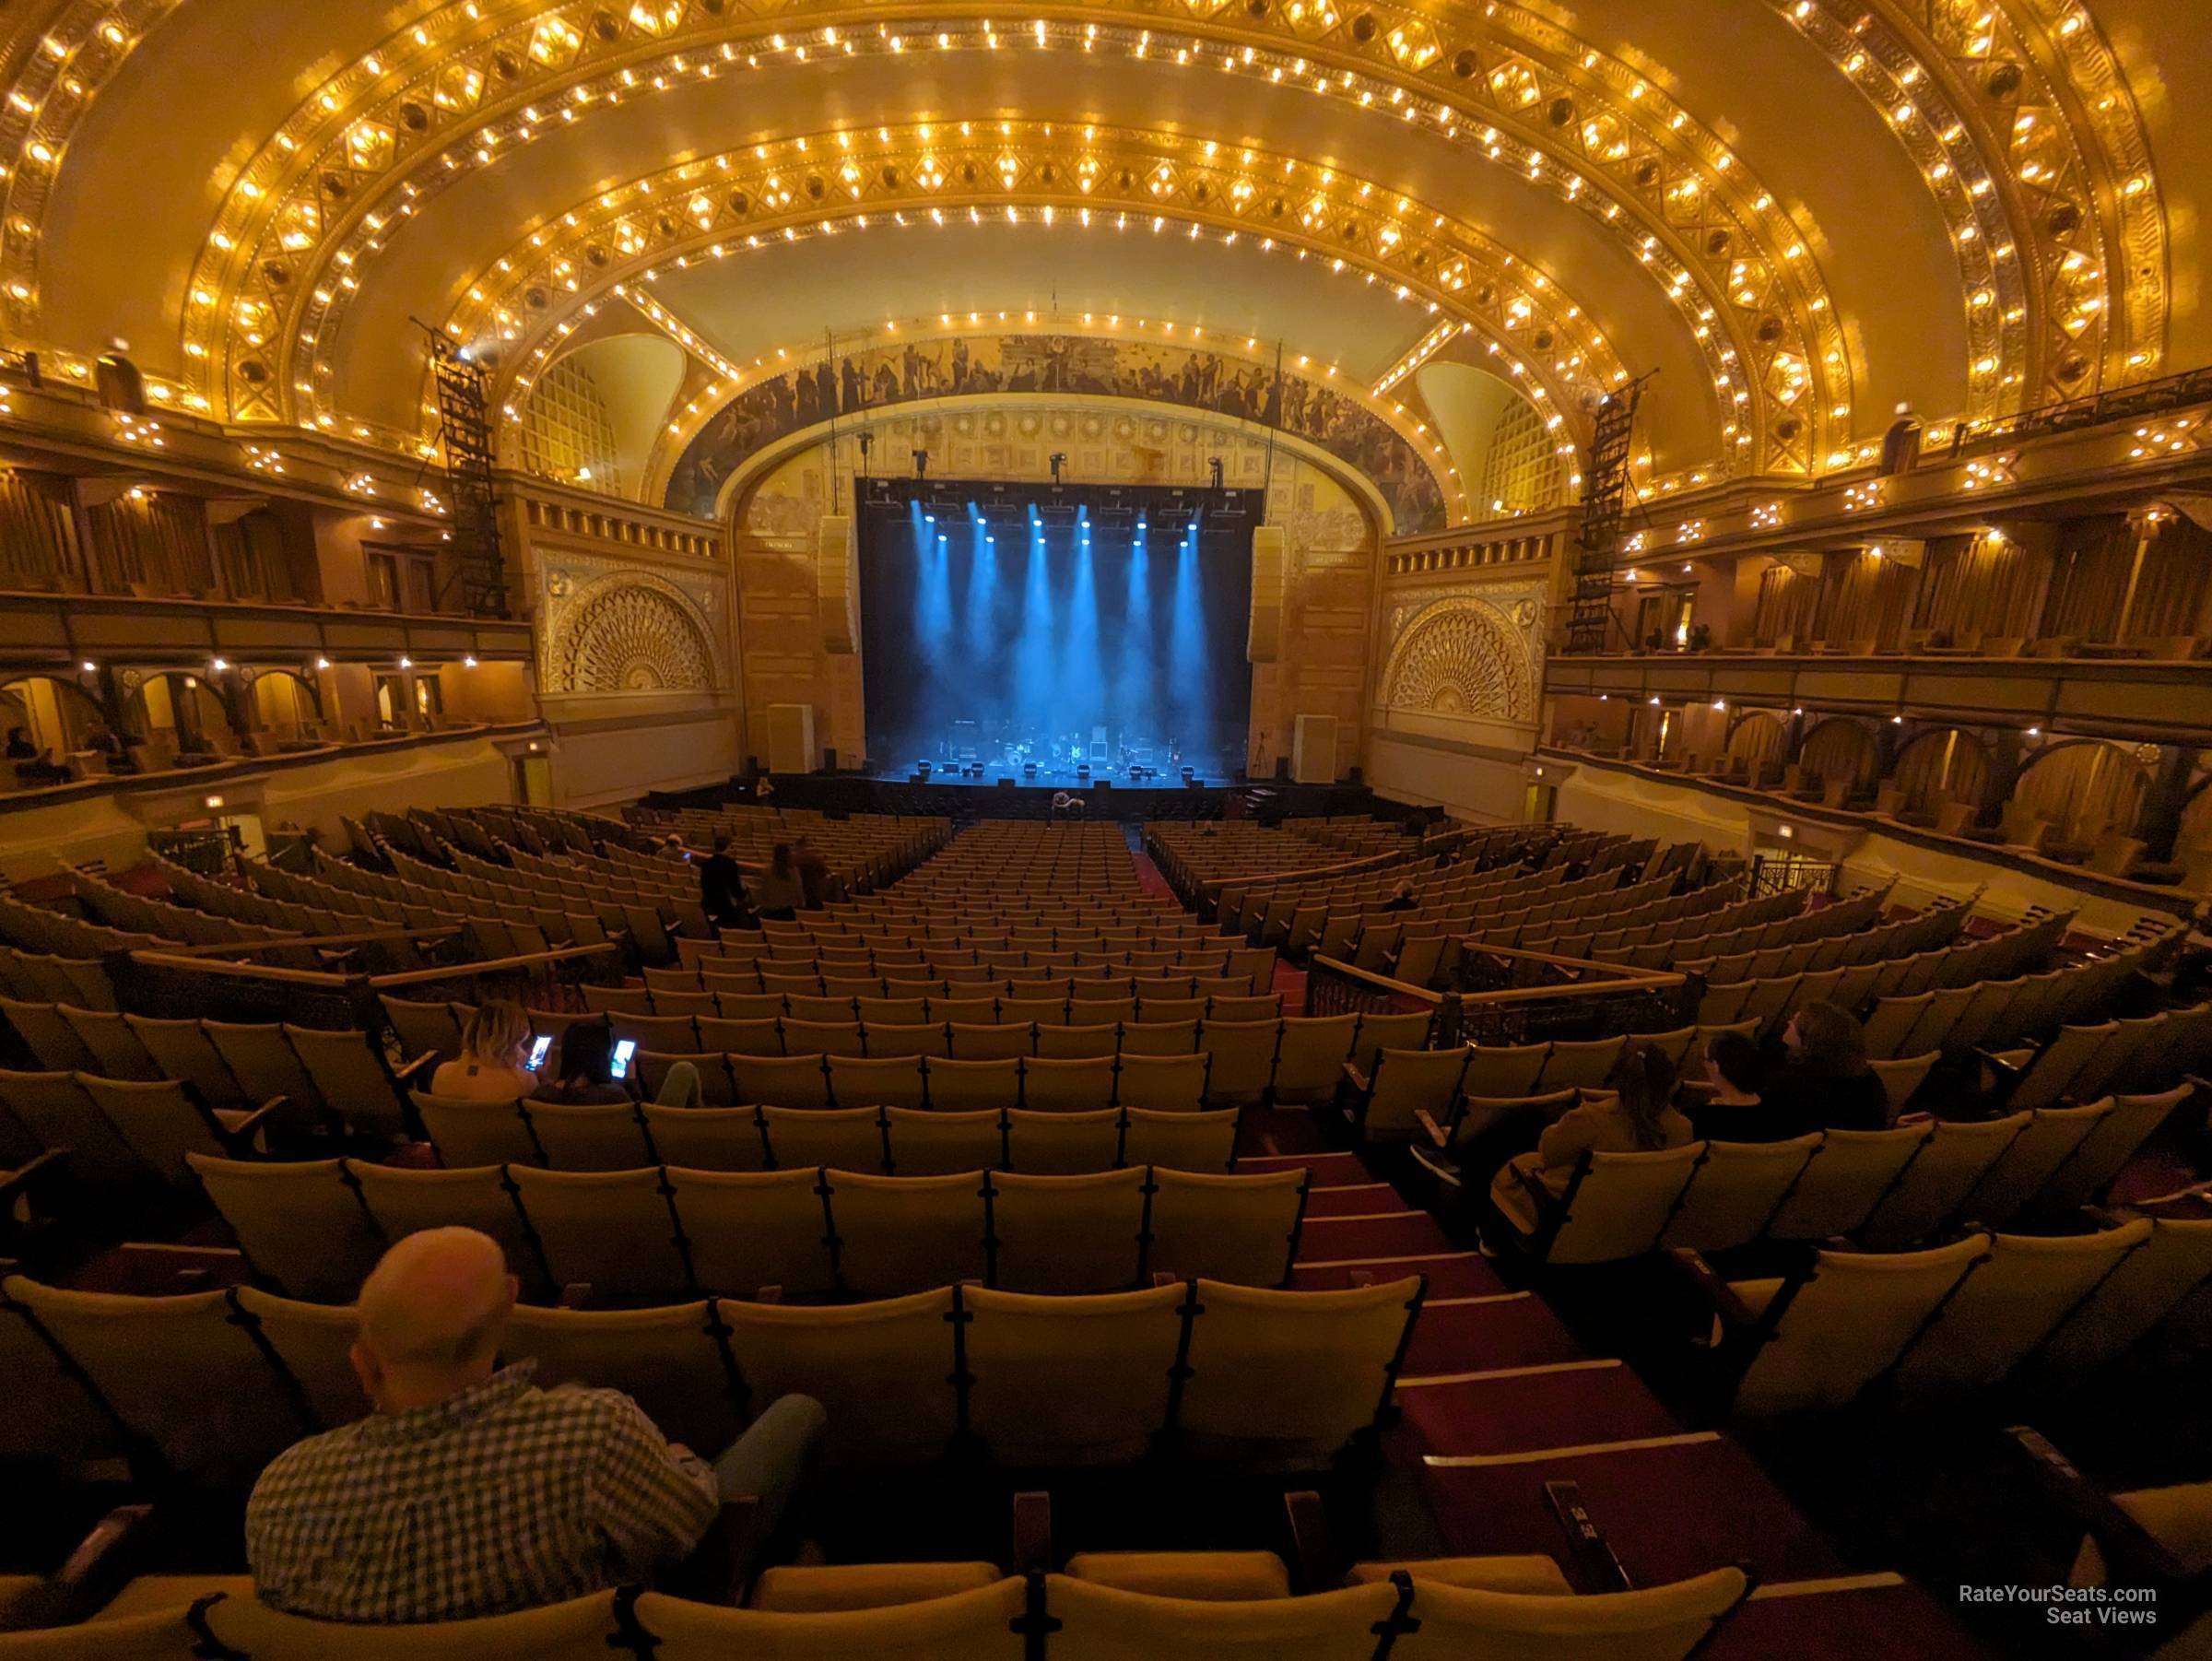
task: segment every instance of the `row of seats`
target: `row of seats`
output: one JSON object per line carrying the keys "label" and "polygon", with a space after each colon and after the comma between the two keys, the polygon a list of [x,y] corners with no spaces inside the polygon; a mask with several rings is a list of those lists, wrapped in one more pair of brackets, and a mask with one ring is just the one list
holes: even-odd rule
{"label": "row of seats", "polygon": [[694,990],[585,985],[582,990],[587,1010],[618,1015],[909,1024],[929,1021],[1046,1020],[1072,1024],[1195,1019],[1251,1020],[1282,1014],[1280,994],[1232,991],[1250,983],[1242,977],[1221,977],[1194,983],[1147,981],[1139,994],[1124,991],[1124,982],[1039,980],[995,983],[946,983],[959,990],[949,993],[899,995],[823,995],[787,990],[758,992],[720,987]]}
{"label": "row of seats", "polygon": [[[760,1104],[796,1108],[895,1106],[956,1111],[1019,1107],[1041,1112],[1083,1112],[1118,1106],[1186,1112],[1229,1102],[1212,1096],[1208,1077],[1211,1055],[1203,1053],[1159,1056],[1135,1054],[1066,1059],[1004,1054],[979,1059],[908,1056],[874,1058],[831,1054],[758,1055],[735,1053],[678,1054],[639,1051],[632,1059],[641,1095],[656,1100],[667,1090],[668,1076],[678,1064],[688,1064],[697,1074],[703,1102],[719,1106]],[[1332,1085],[1342,1062],[1331,1061],[1326,1071]],[[1018,1037],[1020,1029],[991,1029]]]}
{"label": "row of seats", "polygon": [[[699,1448],[726,1445],[754,1408],[794,1391],[818,1398],[828,1410],[828,1458],[850,1467],[931,1462],[953,1452],[1021,1468],[1077,1467],[1137,1459],[1164,1440],[1192,1457],[1322,1467],[1370,1434],[1385,1409],[1425,1282],[1418,1277],[1336,1291],[1282,1291],[1203,1279],[1100,1296],[1037,1296],[958,1284],[865,1304],[822,1307],[709,1300],[622,1312],[517,1308],[501,1348],[505,1361],[535,1359],[541,1384],[577,1380],[629,1392],[672,1438]],[[111,1413],[169,1477],[209,1485],[240,1483],[302,1434],[358,1419],[366,1407],[346,1353],[357,1331],[352,1308],[289,1301],[249,1288],[156,1298],[67,1290],[13,1277],[0,1283],[0,1346],[18,1403],[0,1434],[8,1454],[46,1463],[114,1446]]]}
{"label": "row of seats", "polygon": [[258,1274],[299,1295],[350,1296],[388,1242],[421,1227],[462,1223],[502,1240],[540,1291],[588,1285],[595,1300],[629,1302],[702,1294],[751,1296],[766,1286],[806,1299],[888,1297],[964,1280],[1035,1292],[1104,1291],[1135,1287],[1159,1271],[1272,1286],[1288,1279],[1309,1186],[1302,1168],[1258,1174],[1207,1174],[1142,1166],[1069,1176],[974,1171],[933,1176],[891,1176],[809,1166],[771,1172],[705,1171],[672,1165],[570,1172],[517,1164],[425,1171],[336,1160],[303,1162],[221,1160],[193,1155],[191,1163]]}
{"label": "row of seats", "polygon": [[1241,1110],[1159,1111],[1133,1106],[1074,1112],[1033,1112],[1012,1106],[958,1111],[894,1107],[791,1108],[759,1106],[573,1105],[526,1100],[513,1104],[454,1101],[425,1095],[421,1108],[428,1133],[446,1166],[519,1163],[567,1170],[625,1169],[643,1164],[674,1164],[711,1170],[754,1171],[823,1165],[901,1175],[938,1174],[990,1168],[1066,1175],[1146,1163],[1190,1171],[1230,1170]]}
{"label": "row of seats", "polygon": [[708,955],[698,958],[694,970],[700,992],[774,993],[838,996],[1018,996],[1175,998],[1249,995],[1270,989],[1246,972],[1224,972],[1229,952],[1206,952],[1184,962],[1182,954],[1155,954],[1168,960],[1140,968],[1112,961],[1015,966],[1003,962],[919,961],[871,963],[856,960],[767,958],[723,960]]}
{"label": "row of seats", "polygon": [[[794,1601],[736,1608],[653,1593],[605,1592],[533,1612],[379,1634],[380,1653],[428,1661],[528,1655],[535,1661],[602,1661],[612,1653],[690,1661],[741,1655],[797,1661],[849,1656],[961,1657],[963,1661],[1217,1661],[1225,1656],[1265,1654],[1288,1661],[1450,1661],[1512,1655],[1520,1661],[1577,1661],[1593,1656],[1684,1661],[1746,1601],[1745,1573],[1727,1568],[1662,1587],[1576,1596],[1550,1558],[1504,1557],[1358,1566],[1344,1587],[1291,1596],[1288,1580],[1255,1588],[1248,1554],[1193,1554],[1206,1561],[1179,1575],[1173,1555],[1102,1553],[1072,1558],[1067,1573],[1001,1577],[996,1564],[886,1565],[873,1573],[819,1568],[772,1570],[762,1581]],[[115,1661],[177,1661],[211,1652],[276,1661],[340,1661],[356,1654],[351,1632],[267,1609],[243,1585],[178,1578],[174,1590],[199,1602],[100,1622]],[[29,1661],[69,1655],[72,1629],[0,1639],[0,1657]],[[916,1585],[908,1601],[824,1602],[819,1590],[859,1575],[873,1583]]]}
{"label": "row of seats", "polygon": [[2146,1017],[2062,1027],[2040,1050],[2000,1052],[1990,1057],[1993,1065],[2014,1078],[2006,1101],[2012,1107],[2041,1107],[2066,1100],[2081,1101],[2118,1089],[2139,1088],[2178,1076],[2212,1074],[2212,1002],[2189,1007],[2159,1011]]}
{"label": "row of seats", "polygon": [[1789,1277],[1730,1283],[1718,1290],[1719,1351],[1735,1379],[1733,1400],[1741,1414],[1764,1415],[1842,1408],[1880,1382],[1891,1399],[1904,1405],[1929,1403],[2003,1384],[2025,1368],[2055,1384],[2072,1381],[2133,1346],[2212,1278],[2212,1219],[2165,1215],[2156,1201],[2127,1219],[2090,1233],[2043,1237],[1980,1231],[1927,1250],[1893,1254],[1821,1251],[1806,1267]]}
{"label": "row of seats", "polygon": [[1961,1225],[1994,1225],[2026,1214],[2059,1219],[2100,1196],[2137,1150],[2193,1093],[2188,1085],[2162,1094],[2106,1099],[2079,1108],[2041,1109],[1980,1122],[1909,1121],[1886,1131],[1830,1130],[1773,1144],[1696,1143],[1653,1153],[1584,1153],[1559,1198],[1531,1183],[1509,1201],[1532,1253],[1552,1263],[1618,1262],[1669,1245],[1716,1252],[1759,1240],[1812,1241],[1848,1235],[1877,1249],[1911,1245]]}

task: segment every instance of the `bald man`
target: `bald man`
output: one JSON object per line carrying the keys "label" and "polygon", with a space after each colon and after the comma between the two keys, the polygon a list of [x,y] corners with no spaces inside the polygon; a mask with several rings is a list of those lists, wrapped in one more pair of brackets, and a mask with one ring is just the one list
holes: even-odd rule
{"label": "bald man", "polygon": [[392,1246],[361,1287],[351,1361],[374,1413],[293,1446],[265,1469],[246,1509],[247,1549],[260,1598],[273,1607],[316,1619],[380,1624],[452,1620],[550,1604],[645,1577],[693,1549],[725,1498],[758,1497],[772,1522],[823,1425],[819,1404],[794,1396],[772,1404],[713,1467],[664,1436],[629,1396],[609,1389],[535,1387],[532,1361],[497,1368],[498,1345],[518,1289],[496,1242],[472,1230],[443,1227],[409,1235]]}

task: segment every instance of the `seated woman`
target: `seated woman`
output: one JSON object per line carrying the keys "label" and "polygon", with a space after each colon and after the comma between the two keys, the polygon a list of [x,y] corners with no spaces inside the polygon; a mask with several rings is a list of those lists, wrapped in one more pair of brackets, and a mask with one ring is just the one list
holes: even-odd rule
{"label": "seated woman", "polygon": [[[604,1020],[579,1021],[568,1026],[562,1037],[555,1082],[535,1090],[533,1101],[562,1105],[622,1105],[633,1100],[629,1090],[613,1077],[614,1040],[610,1024]],[[699,1106],[702,1090],[696,1066],[688,1061],[676,1061],[669,1067],[654,1101],[656,1105]]]}
{"label": "seated woman", "polygon": [[540,1081],[526,1063],[533,1032],[523,1007],[511,1000],[494,999],[477,1006],[465,1029],[462,1054],[438,1066],[429,1084],[429,1094],[463,1100],[513,1101],[534,1094]]}
{"label": "seated woman", "polygon": [[1696,1138],[1690,1121],[1672,1105],[1678,1074],[1660,1047],[1634,1041],[1624,1048],[1608,1079],[1607,1092],[1583,1102],[1544,1131],[1535,1152],[1517,1156],[1498,1172],[1491,1188],[1492,1202],[1524,1233],[1534,1230],[1536,1219],[1527,1184],[1532,1178],[1555,1197],[1564,1196],[1574,1167],[1585,1152],[1649,1152],[1684,1146]]}
{"label": "seated woman", "polygon": [[1890,1111],[1882,1079],[1869,1066],[1861,1025],[1847,1010],[1828,1002],[1811,1002],[1801,1007],[1791,1019],[1783,1036],[1783,1056],[1762,1092],[1763,1105],[1752,1123],[1752,1134],[1731,1139],[1782,1140],[1826,1129],[1880,1130],[1888,1125]]}
{"label": "seated woman", "polygon": [[1762,1104],[1770,1073],[1766,1059],[1753,1040],[1738,1032],[1720,1032],[1703,1048],[1704,1083],[1685,1082],[1688,1113],[1699,1135],[1709,1139],[1737,1141],[1759,1139],[1756,1135],[1746,1135],[1742,1127],[1764,1112]]}

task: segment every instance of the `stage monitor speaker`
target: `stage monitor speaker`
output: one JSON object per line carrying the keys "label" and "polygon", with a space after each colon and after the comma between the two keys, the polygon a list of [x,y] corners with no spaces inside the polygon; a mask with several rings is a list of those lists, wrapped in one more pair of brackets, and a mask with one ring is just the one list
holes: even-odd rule
{"label": "stage monitor speaker", "polygon": [[832,655],[852,655],[857,651],[857,550],[853,522],[849,515],[825,515],[818,524],[817,549],[817,583],[823,649]]}
{"label": "stage monitor speaker", "polygon": [[1293,782],[1302,783],[1335,783],[1338,720],[1333,716],[1300,714],[1295,717],[1293,752]]}
{"label": "stage monitor speaker", "polygon": [[810,773],[816,770],[815,710],[811,704],[771,703],[767,710],[769,735],[769,767],[773,773]]}
{"label": "stage monitor speaker", "polygon": [[1282,615],[1287,579],[1287,560],[1284,534],[1281,527],[1264,525],[1256,529],[1253,536],[1251,595],[1248,635],[1248,661],[1254,664],[1276,663],[1280,653]]}
{"label": "stage monitor speaker", "polygon": [[1277,756],[1275,760],[1274,777],[1277,781],[1288,783],[1291,778],[1291,758],[1286,754]]}
{"label": "stage monitor speaker", "polygon": [[838,769],[838,751],[833,748],[825,747],[822,756],[822,770],[826,772],[834,773]]}
{"label": "stage monitor speaker", "polygon": [[1016,781],[1010,777],[999,777],[995,782],[996,787],[1005,790],[1013,790],[1016,786]]}
{"label": "stage monitor speaker", "polygon": [[1113,787],[1111,780],[1100,779],[1094,782],[1091,787],[1094,793],[1102,795],[1111,791]]}

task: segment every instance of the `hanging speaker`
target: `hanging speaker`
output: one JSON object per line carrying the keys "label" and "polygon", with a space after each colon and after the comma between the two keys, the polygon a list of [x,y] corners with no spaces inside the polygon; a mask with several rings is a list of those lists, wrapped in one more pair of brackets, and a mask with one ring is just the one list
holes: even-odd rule
{"label": "hanging speaker", "polygon": [[1280,648],[1282,612],[1286,585],[1286,555],[1283,531],[1277,526],[1261,526],[1253,532],[1250,615],[1248,639],[1248,661],[1254,664],[1277,662]]}
{"label": "hanging speaker", "polygon": [[1335,717],[1313,714],[1299,714],[1294,719],[1293,781],[1301,783],[1329,783],[1335,779],[1338,721]]}
{"label": "hanging speaker", "polygon": [[815,709],[810,705],[779,703],[767,707],[770,771],[774,773],[812,773],[817,764],[815,739]]}
{"label": "hanging speaker", "polygon": [[823,647],[830,654],[848,655],[856,653],[857,556],[853,519],[846,515],[825,515],[818,524],[817,556],[817,582]]}

